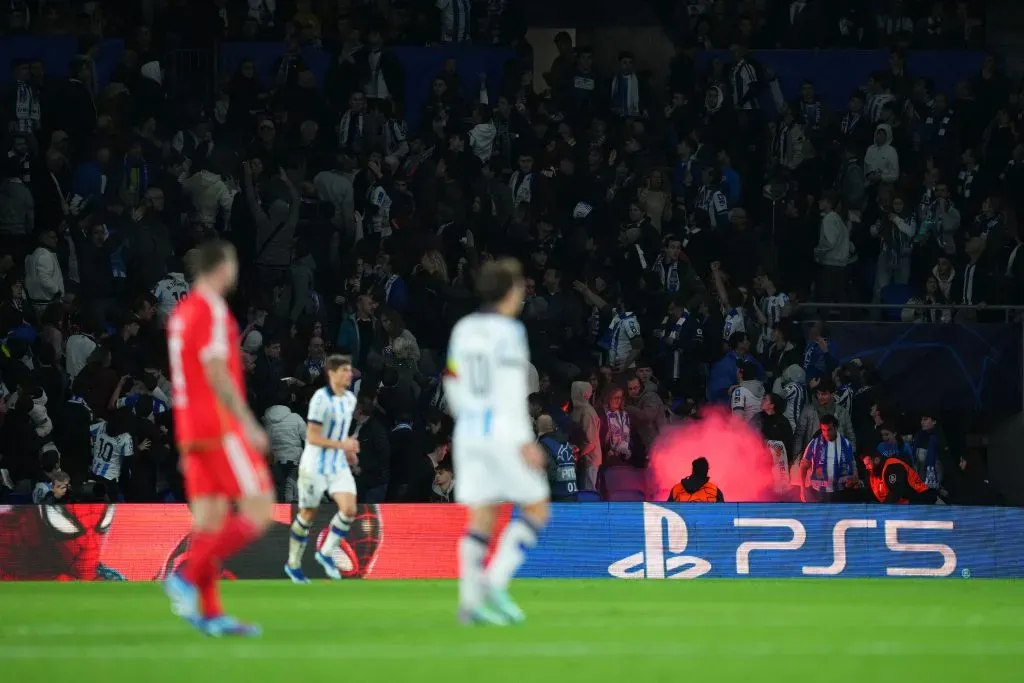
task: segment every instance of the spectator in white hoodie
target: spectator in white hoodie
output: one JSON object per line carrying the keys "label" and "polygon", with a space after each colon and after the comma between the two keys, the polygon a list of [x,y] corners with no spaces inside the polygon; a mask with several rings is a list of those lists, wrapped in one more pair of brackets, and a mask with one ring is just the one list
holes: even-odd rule
{"label": "spectator in white hoodie", "polygon": [[850,238],[849,227],[837,211],[839,200],[838,194],[833,191],[827,191],[819,202],[822,218],[819,236],[819,242],[815,250],[815,259],[819,266],[819,276],[816,295],[821,302],[842,302],[846,300],[847,278],[847,267],[853,259],[855,254]]}
{"label": "spectator in white hoodie", "polygon": [[497,134],[496,128],[492,121],[492,111],[488,106],[481,104],[476,107],[473,118],[475,124],[468,134],[471,151],[482,163],[487,164],[493,155],[494,144]]}
{"label": "spectator in white hoodie", "polygon": [[875,128],[874,143],[866,149],[864,161],[864,170],[866,179],[869,185],[876,185],[881,182],[888,183],[894,183],[899,179],[900,171],[898,153],[892,145],[892,131],[890,125],[882,123]]}
{"label": "spectator in white hoodie", "polygon": [[305,442],[307,426],[301,415],[292,411],[289,405],[291,397],[289,390],[283,386],[274,404],[265,411],[262,422],[267,431],[274,459],[273,474],[279,502],[295,502],[295,485],[298,465]]}
{"label": "spectator in white hoodie", "polygon": [[65,288],[63,276],[56,252],[58,241],[57,231],[50,229],[43,229],[39,234],[37,248],[25,258],[25,288],[27,297],[39,316],[52,303],[64,298]]}

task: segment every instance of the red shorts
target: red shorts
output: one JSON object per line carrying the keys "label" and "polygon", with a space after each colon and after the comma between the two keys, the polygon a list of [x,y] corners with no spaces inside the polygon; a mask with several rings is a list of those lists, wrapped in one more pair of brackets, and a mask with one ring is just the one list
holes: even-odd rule
{"label": "red shorts", "polygon": [[235,500],[267,494],[273,490],[272,478],[264,456],[252,449],[244,439],[235,433],[228,433],[223,437],[221,447],[208,450],[182,453],[185,490],[189,500],[210,496],[222,496]]}

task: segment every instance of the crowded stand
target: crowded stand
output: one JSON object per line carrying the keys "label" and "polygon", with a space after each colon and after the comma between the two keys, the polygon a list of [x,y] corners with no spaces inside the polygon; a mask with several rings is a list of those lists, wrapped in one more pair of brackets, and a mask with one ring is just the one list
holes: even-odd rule
{"label": "crowded stand", "polygon": [[[766,446],[746,456],[772,462],[771,501],[983,504],[1001,502],[986,473],[983,409],[932,404],[874,357],[845,350],[833,334],[846,323],[936,327],[1018,321],[1013,306],[1024,305],[1024,267],[1016,220],[1024,163],[1022,87],[985,48],[983,9],[978,3],[889,1],[878,14],[859,1],[693,0],[645,4],[675,53],[660,64],[630,46],[587,45],[576,31],[528,31],[530,9],[503,1],[274,2],[270,0],[117,4],[15,0],[4,7],[9,78],[2,83],[7,152],[0,188],[0,502],[183,502],[170,414],[173,398],[164,325],[175,305],[188,295],[194,247],[217,237],[235,244],[243,271],[232,305],[239,320],[249,403],[268,431],[277,499],[292,504],[310,397],[326,382],[325,359],[333,352],[353,357],[359,502],[452,502],[459,483],[449,452],[452,425],[441,379],[451,327],[478,306],[473,281],[482,263],[512,255],[524,265],[528,287],[523,312],[532,357],[530,413],[550,464],[553,500],[650,500],[648,469],[666,433],[719,411]],[[689,452],[667,488],[671,501],[740,502],[715,481],[720,465]],[[969,51],[967,60],[943,60],[943,50]],[[833,80],[818,58],[845,70]]]}

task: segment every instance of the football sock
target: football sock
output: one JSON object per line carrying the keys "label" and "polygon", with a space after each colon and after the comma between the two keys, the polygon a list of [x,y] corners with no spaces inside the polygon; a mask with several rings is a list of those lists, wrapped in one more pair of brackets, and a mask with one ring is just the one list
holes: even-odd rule
{"label": "football sock", "polygon": [[185,581],[197,587],[201,586],[207,576],[213,574],[213,556],[218,532],[196,531],[194,530],[190,537],[187,559],[180,571],[180,575]]}
{"label": "football sock", "polygon": [[218,617],[223,615],[223,609],[221,604],[217,580],[220,573],[220,564],[217,562],[213,562],[210,567],[211,571],[207,572],[200,580],[197,586],[200,598],[200,607],[201,615],[206,619]]}
{"label": "football sock", "polygon": [[341,541],[347,534],[354,519],[343,516],[339,511],[331,520],[329,528],[329,532],[320,550],[322,554],[328,557],[332,557],[334,551],[338,549]]}
{"label": "football sock", "polygon": [[459,600],[462,607],[468,609],[473,609],[481,603],[483,598],[483,585],[484,563],[489,547],[489,539],[484,535],[470,531],[460,539],[458,550],[459,572]]}
{"label": "football sock", "polygon": [[503,591],[507,590],[509,583],[525,560],[528,550],[536,545],[539,530],[528,520],[524,518],[517,518],[510,522],[501,536],[496,553],[487,570],[487,582],[492,588]]}
{"label": "football sock", "polygon": [[236,514],[228,518],[222,529],[217,534],[213,554],[214,560],[222,562],[235,554],[260,536],[260,530],[249,519],[242,515]]}
{"label": "football sock", "polygon": [[302,559],[308,540],[311,527],[304,522],[301,517],[296,516],[291,526],[288,556],[288,564],[290,568],[297,569],[301,567]]}

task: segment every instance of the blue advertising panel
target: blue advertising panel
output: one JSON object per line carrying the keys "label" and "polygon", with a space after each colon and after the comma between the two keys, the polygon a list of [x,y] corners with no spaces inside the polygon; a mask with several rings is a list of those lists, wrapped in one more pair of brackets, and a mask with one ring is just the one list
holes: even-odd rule
{"label": "blue advertising panel", "polygon": [[689,578],[910,577],[1024,578],[1024,511],[1010,508],[968,508],[945,506],[737,504],[616,504],[555,505],[553,520],[524,566],[523,575],[536,578]]}

